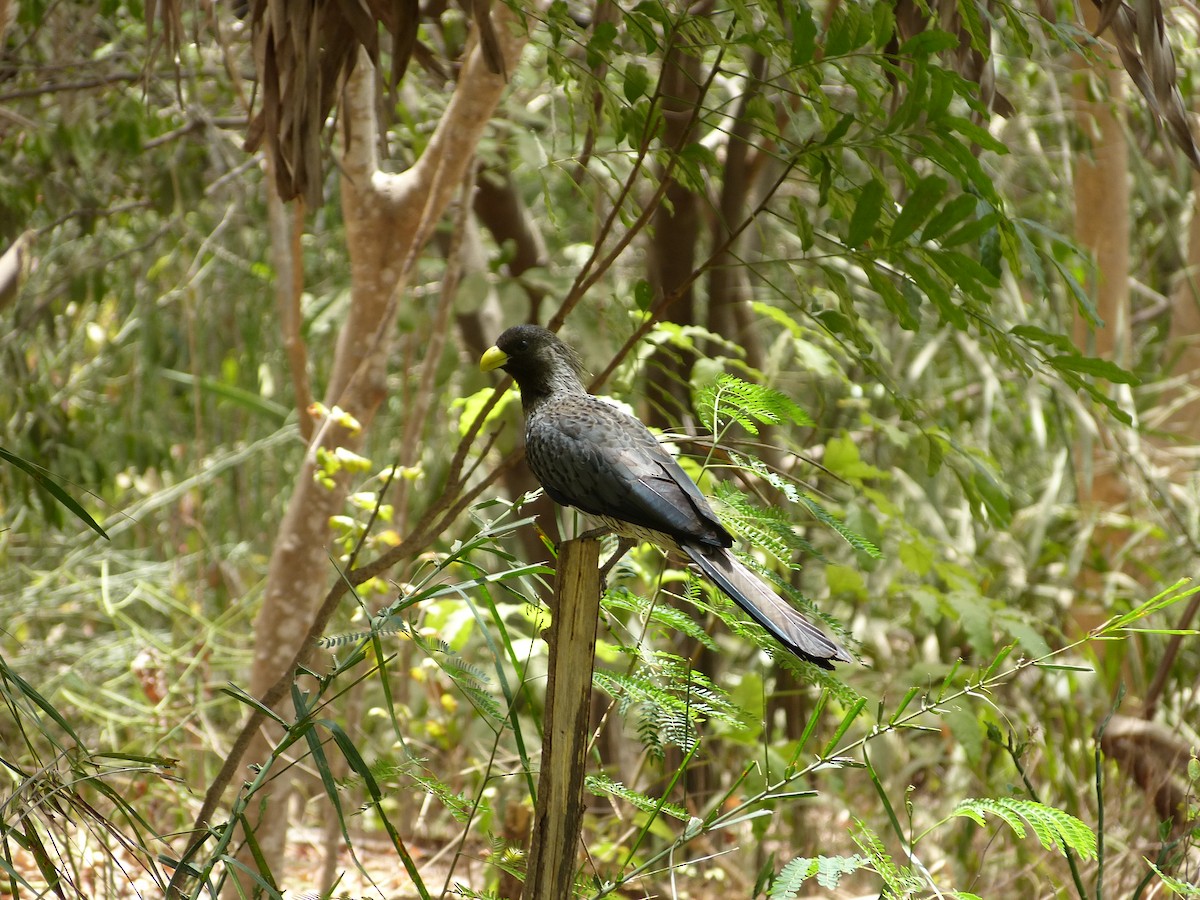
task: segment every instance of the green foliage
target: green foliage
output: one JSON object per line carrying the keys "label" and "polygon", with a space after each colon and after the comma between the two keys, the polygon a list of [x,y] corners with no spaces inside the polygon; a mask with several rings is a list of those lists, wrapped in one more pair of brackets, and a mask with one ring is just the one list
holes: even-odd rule
{"label": "green foliage", "polygon": [[904,897],[913,896],[922,886],[921,880],[911,867],[904,865],[898,865],[887,851],[881,838],[864,822],[856,819],[853,837],[855,842],[865,855],[875,873],[879,876],[883,884],[885,897]]}
{"label": "green foliage", "polygon": [[863,857],[855,855],[848,857],[829,857],[821,856],[813,859],[798,857],[785,864],[773,882],[769,896],[771,900],[795,900],[804,882],[815,876],[818,885],[827,890],[836,890],[842,877],[863,867],[869,862]]}
{"label": "green foliage", "polygon": [[0,459],[21,470],[31,477],[38,485],[100,536],[108,538],[107,533],[77,501],[58,485],[52,476],[39,466],[12,454],[0,447]]}
{"label": "green foliage", "polygon": [[774,425],[784,423],[800,426],[810,426],[814,424],[809,416],[793,401],[783,393],[760,384],[753,384],[723,372],[712,385],[700,390],[694,400],[701,424],[706,429],[719,435],[731,424],[735,422],[751,435],[759,435],[758,424]]}
{"label": "green foliage", "polygon": [[1183,897],[1200,897],[1200,885],[1173,877],[1162,871],[1147,859],[1147,863],[1166,889],[1172,894]]}
{"label": "green foliage", "polygon": [[667,802],[662,798],[655,799],[639,792],[632,790],[604,775],[591,775],[585,781],[585,788],[596,796],[612,796],[627,802],[642,812],[654,815],[663,813],[685,823],[690,817],[686,810],[678,805]]}
{"label": "green foliage", "polygon": [[692,749],[697,739],[697,725],[704,721],[718,721],[736,729],[742,727],[740,712],[729,700],[728,696],[702,673],[693,669],[683,659],[657,651],[651,658],[628,673],[600,670],[594,672],[594,684],[617,702],[617,711],[623,715],[636,712],[638,723],[637,730],[644,747],[661,760],[667,746],[675,746],[686,752]]}
{"label": "green foliage", "polygon": [[1023,823],[1028,823],[1044,848],[1062,853],[1073,851],[1088,859],[1094,859],[1097,854],[1096,835],[1084,822],[1062,811],[1028,799],[1006,797],[994,799],[963,799],[951,815],[970,818],[982,827],[986,824],[986,814],[992,814],[1008,825],[1018,838],[1024,838],[1026,832]]}
{"label": "green foliage", "polygon": [[603,600],[603,607],[608,611],[633,613],[645,619],[647,623],[660,626],[668,632],[682,634],[712,650],[718,650],[717,642],[685,611],[666,603],[656,603],[653,599],[642,596],[622,587],[609,589]]}
{"label": "green foliage", "polygon": [[[179,53],[151,53],[140,6],[21,3],[6,45],[0,245],[31,231],[36,257],[16,298],[0,300],[0,443],[0,591],[5,595],[0,731],[10,785],[0,866],[12,895],[82,892],[66,822],[109,835],[159,880],[160,836],[182,832],[243,713],[254,609],[304,446],[291,417],[362,431],[363,445],[318,453],[321,480],[359,489],[333,519],[335,561],[403,545],[441,502],[460,515],[343,604],[296,692],[270,716],[280,732],[195,860],[195,893],[229,876],[239,825],[298,755],[316,790],[309,821],[336,824],[367,893],[373,871],[361,834],[384,835],[419,895],[438,896],[422,856],[404,844],[415,821],[453,850],[444,890],[464,878],[464,860],[522,842],[500,839],[502,810],[529,805],[538,767],[550,526],[493,497],[522,490],[516,403],[468,366],[495,320],[565,314],[567,333],[635,410],[713,436],[701,483],[784,597],[854,641],[867,665],[828,674],[760,652],[770,639],[655,553],[636,553],[611,574],[604,621],[589,787],[618,802],[588,815],[581,895],[654,894],[711,892],[716,880],[767,868],[746,847],[790,848],[769,896],[796,896],[813,877],[824,890],[991,897],[1067,890],[1076,856],[1108,896],[1136,896],[1131,878],[1195,892],[1165,856],[1147,870],[1101,848],[1153,832],[1152,812],[1118,771],[1100,789],[1091,736],[1120,684],[1164,684],[1160,719],[1177,720],[1200,661],[1187,639],[1158,680],[1167,640],[1195,633],[1178,615],[1196,557],[1197,499],[1148,454],[1169,315],[1144,298],[1169,296],[1183,274],[1189,198],[1150,137],[1134,178],[1134,355],[1118,363],[1071,342],[1072,318],[1098,325],[1091,264],[1074,244],[1068,160],[1077,126],[1061,117],[1065,56],[1090,40],[1072,21],[1043,22],[1019,7],[956,5],[961,31],[900,28],[893,4],[731,3],[703,7],[648,3],[607,7],[589,22],[564,1],[525,16],[532,42],[509,80],[508,104],[476,149],[481,181],[501,172],[541,244],[520,273],[517,236],[445,227],[398,291],[383,405],[372,423],[332,404],[297,409],[299,380],[324,397],[340,326],[354,300],[337,176],[295,240],[304,281],[295,333],[284,333],[272,302],[263,168],[243,151],[249,32],[224,6],[184,12],[189,39]],[[451,94],[437,73],[415,64],[387,107],[380,143],[388,171],[403,171],[425,149]],[[1097,510],[1078,503],[1095,434],[1131,488],[1126,504]],[[456,77],[472,23],[456,9],[420,25],[421,51]],[[1001,122],[951,61],[966,39],[1023,109]],[[681,220],[698,227],[686,288],[662,282],[651,255]],[[998,841],[985,829],[941,828],[950,816],[1032,830],[1041,842]],[[75,495],[38,487],[16,460],[37,460]],[[1062,799],[1062,810],[1009,795],[1016,779]],[[386,496],[371,460],[407,460]],[[252,878],[264,887],[286,883],[260,849]],[[469,473],[467,492],[444,497],[455,461]],[[496,896],[472,874],[460,896]],[[697,861],[705,838],[734,852]],[[283,345],[298,334],[307,356],[298,364]]]}

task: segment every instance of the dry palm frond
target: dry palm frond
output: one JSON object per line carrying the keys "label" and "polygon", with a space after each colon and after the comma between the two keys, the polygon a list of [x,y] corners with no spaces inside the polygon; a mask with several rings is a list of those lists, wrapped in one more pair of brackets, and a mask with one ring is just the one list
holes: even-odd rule
{"label": "dry palm frond", "polygon": [[1167,127],[1171,139],[1187,156],[1193,166],[1200,170],[1200,152],[1191,129],[1187,108],[1178,90],[1176,65],[1172,48],[1167,35],[1161,0],[1135,0],[1136,6],[1132,6],[1124,0],[1092,0],[1100,11],[1100,22],[1096,31],[1098,35],[1107,28],[1111,33],[1124,67],[1154,113]]}
{"label": "dry palm frond", "polygon": [[[390,87],[398,85],[413,57],[435,71],[441,69],[417,40],[420,9],[416,0],[255,0],[252,17],[262,90],[260,110],[251,123],[246,143],[249,150],[268,140],[276,163],[275,170],[278,190],[284,201],[301,195],[310,207],[322,202],[322,132],[343,81],[351,73],[361,47],[376,66],[379,62],[380,26],[391,36]],[[461,0],[462,7],[473,16],[484,58],[492,72],[504,75],[504,65],[491,17],[491,0]]]}

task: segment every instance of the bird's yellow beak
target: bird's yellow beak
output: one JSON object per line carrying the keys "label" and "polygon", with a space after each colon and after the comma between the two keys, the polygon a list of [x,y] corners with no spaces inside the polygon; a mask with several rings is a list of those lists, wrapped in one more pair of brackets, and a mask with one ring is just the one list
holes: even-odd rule
{"label": "bird's yellow beak", "polygon": [[496,346],[492,346],[483,354],[480,360],[480,371],[487,372],[500,368],[506,364],[509,359],[508,355],[501,350]]}

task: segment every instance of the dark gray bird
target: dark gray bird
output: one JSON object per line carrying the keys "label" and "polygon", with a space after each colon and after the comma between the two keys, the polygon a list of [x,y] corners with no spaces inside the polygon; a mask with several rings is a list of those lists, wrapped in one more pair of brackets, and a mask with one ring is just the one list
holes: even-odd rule
{"label": "dark gray bird", "polygon": [[596,517],[622,539],[623,547],[640,540],[685,553],[714,584],[796,656],[830,670],[834,661],[852,662],[849,652],[831,640],[781,598],[729,551],[734,541],[694,482],[640,421],[586,392],[581,361],[576,352],[550,331],[534,325],[520,325],[507,329],[480,359],[482,371],[502,369],[513,377],[520,390],[525,417],[526,461],[545,491],[560,505],[573,506]]}

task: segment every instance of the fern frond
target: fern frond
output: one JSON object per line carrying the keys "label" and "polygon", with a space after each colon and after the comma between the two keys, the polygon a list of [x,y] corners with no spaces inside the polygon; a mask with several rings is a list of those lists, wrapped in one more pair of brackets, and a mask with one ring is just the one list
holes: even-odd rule
{"label": "fern frond", "polygon": [[794,482],[790,479],[774,471],[759,459],[742,455],[731,451],[729,455],[732,462],[738,467],[753,472],[777,490],[790,502],[799,502],[801,493]]}
{"label": "fern frond", "polygon": [[854,818],[855,828],[851,836],[869,861],[872,868],[880,877],[889,893],[897,897],[911,896],[921,888],[921,881],[908,866],[897,866],[887,851],[882,841],[875,832],[859,819]]}
{"label": "fern frond", "polygon": [[717,650],[717,643],[698,622],[682,610],[672,605],[659,602],[655,603],[623,588],[610,590],[602,602],[606,608],[620,610],[632,613],[650,622],[684,634],[712,650]]}
{"label": "fern frond", "polygon": [[[471,797],[455,792],[446,784],[421,767],[412,766],[407,772],[408,777],[418,784],[425,792],[436,799],[457,822],[464,823],[470,821],[475,803]],[[486,803],[485,799],[480,803]]]}
{"label": "fern frond", "polygon": [[714,492],[714,498],[721,504],[722,518],[730,524],[732,529],[754,545],[768,551],[783,564],[799,568],[791,562],[797,553],[809,555],[824,561],[824,557],[812,544],[797,533],[795,526],[788,516],[778,508],[760,506],[751,498],[728,482],[722,482]]}
{"label": "fern frond", "polygon": [[[799,489],[793,481],[770,469],[760,460],[734,453],[730,453],[731,460],[739,467],[754,472],[778,490],[790,501],[806,506],[817,520],[831,528],[844,538],[852,546],[874,558],[881,558],[882,554],[872,542],[846,526],[843,522],[831,514],[811,495]],[[746,513],[744,505],[739,505],[736,498],[731,498],[730,505],[736,512]]]}
{"label": "fern frond", "polygon": [[1032,800],[1006,797],[1002,798],[971,798],[961,801],[951,815],[969,818],[981,826],[986,826],[985,816],[990,813],[1005,822],[1018,838],[1025,838],[1024,822],[1028,824],[1045,849],[1056,851],[1064,855],[1070,850],[1087,859],[1094,859],[1097,854],[1097,840],[1094,832],[1081,820],[1063,811]]}
{"label": "fern frond", "polygon": [[774,879],[769,896],[769,900],[795,900],[803,883],[816,873],[817,865],[817,859],[799,857],[793,859],[783,866],[778,876]]}
{"label": "fern frond", "polygon": [[631,711],[637,712],[639,737],[650,753],[658,753],[664,744],[676,745],[686,752],[697,742],[697,723],[707,720],[719,721],[739,729],[744,727],[744,714],[725,693],[701,673],[689,668],[683,660],[668,654],[657,654],[631,674],[598,669],[593,675],[593,684],[615,700],[619,714],[626,715]]}
{"label": "fern frond", "polygon": [[758,424],[772,425],[787,422],[803,426],[813,426],[813,420],[790,397],[774,389],[744,381],[728,373],[719,375],[715,382],[699,390],[695,399],[697,414],[705,428],[715,433],[722,431],[727,422],[736,422],[752,435],[758,435]]}
{"label": "fern frond", "polygon": [[800,502],[808,508],[818,520],[835,530],[854,548],[866,553],[873,558],[878,559],[882,558],[882,553],[876,546],[864,537],[851,530],[826,510],[813,497],[803,492],[800,496]]}
{"label": "fern frond", "polygon": [[666,744],[663,739],[665,734],[660,726],[660,708],[651,704],[643,704],[639,707],[640,713],[638,718],[637,727],[638,740],[650,758],[656,762],[660,762],[665,759],[666,751]]}
{"label": "fern frond", "polygon": [[388,616],[384,615],[373,618],[370,629],[325,636],[317,639],[316,645],[324,649],[334,649],[369,639],[375,636],[383,636],[399,634],[412,635],[409,623],[399,616]]}
{"label": "fern frond", "polygon": [[481,892],[461,883],[456,882],[454,886],[450,891],[449,896],[468,898],[468,900],[506,900],[494,891],[485,891]]}
{"label": "fern frond", "polygon": [[357,643],[370,637],[372,633],[369,631],[357,631],[333,635],[328,635],[317,639],[316,645],[323,649],[336,649],[353,643]]}
{"label": "fern frond", "polygon": [[1170,892],[1179,896],[1193,898],[1200,898],[1200,885],[1175,878],[1165,873],[1150,860],[1146,859],[1147,864],[1158,876],[1164,885]]}
{"label": "fern frond", "polygon": [[590,775],[585,778],[585,788],[595,796],[613,796],[621,798],[643,812],[651,814],[658,810],[685,822],[689,821],[690,815],[685,809],[668,801],[656,799],[627,787],[622,783],[614,781],[606,775]]}
{"label": "fern frond", "polygon": [[868,865],[869,861],[864,857],[856,854],[848,857],[834,857],[818,856],[816,876],[819,885],[832,891],[837,888],[842,876],[849,874]]}
{"label": "fern frond", "polygon": [[772,885],[769,900],[795,900],[804,881],[815,875],[819,884],[829,890],[836,890],[842,876],[853,872],[869,864],[867,858],[857,855],[847,857],[839,857],[795,858],[783,867]]}

